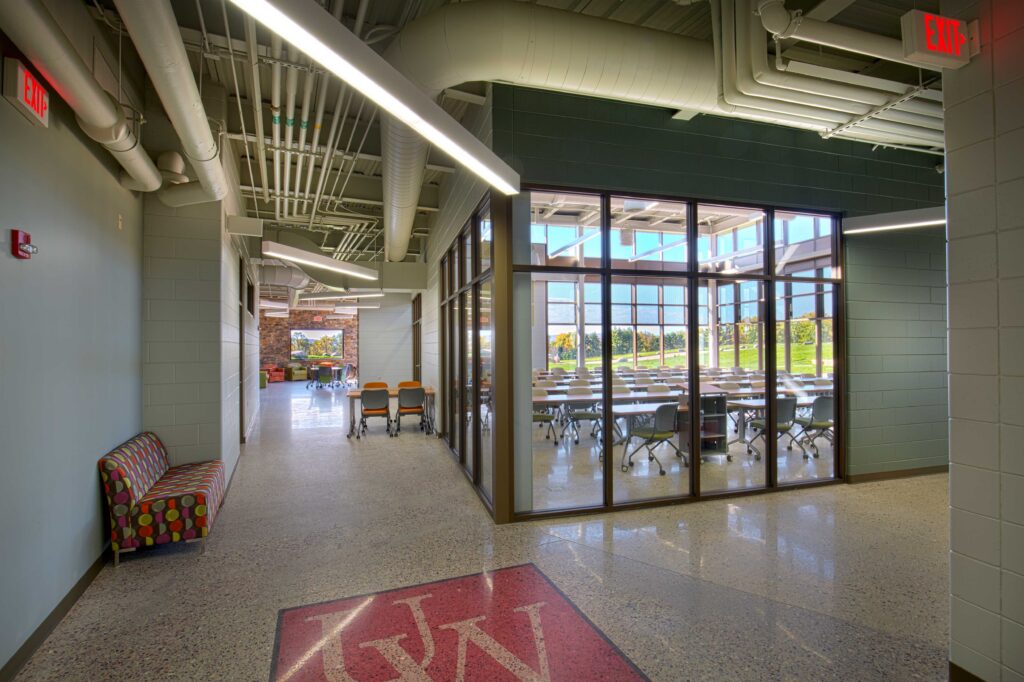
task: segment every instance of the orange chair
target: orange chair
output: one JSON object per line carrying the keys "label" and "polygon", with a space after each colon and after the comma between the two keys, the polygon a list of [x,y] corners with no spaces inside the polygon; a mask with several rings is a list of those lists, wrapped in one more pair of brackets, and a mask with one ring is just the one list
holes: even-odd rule
{"label": "orange chair", "polygon": [[[395,429],[392,435],[397,436],[401,431],[401,417],[411,415],[420,415],[420,430],[426,432],[427,424],[425,408],[426,402],[425,392],[418,382],[401,382],[398,393],[398,408],[394,418]],[[404,386],[404,384],[415,384],[415,386]]]}
{"label": "orange chair", "polygon": [[361,416],[356,433],[357,439],[366,434],[367,426],[367,418],[374,417],[381,417],[385,418],[387,425],[386,431],[390,437],[392,433],[392,423],[389,405],[389,394],[388,385],[384,382],[368,382],[362,389],[360,398]]}
{"label": "orange chair", "polygon": [[421,387],[421,382],[417,381],[403,381],[398,383],[398,389],[405,388],[417,388]]}
{"label": "orange chair", "polygon": [[363,387],[363,389],[388,389],[389,387],[386,382],[367,382]]}

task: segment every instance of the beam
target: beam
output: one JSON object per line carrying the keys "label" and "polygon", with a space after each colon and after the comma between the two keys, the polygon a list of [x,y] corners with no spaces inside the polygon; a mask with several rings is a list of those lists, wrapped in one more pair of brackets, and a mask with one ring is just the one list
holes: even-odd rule
{"label": "beam", "polygon": [[[349,161],[353,156],[360,160],[366,160],[370,161],[381,162],[382,158],[379,154],[365,152],[361,152],[356,155],[351,154],[343,155],[339,152],[334,158],[344,158]],[[250,144],[254,144],[256,140],[255,136],[251,133],[244,135],[240,133],[229,133],[224,136],[229,139]],[[454,167],[427,161],[425,168],[429,171],[434,171],[449,174],[454,173]],[[306,154],[312,154],[321,160],[326,152],[326,146],[322,145],[311,152],[302,152]],[[265,136],[264,143],[268,150],[273,148],[271,138]],[[292,154],[296,154],[296,150],[293,147]]]}

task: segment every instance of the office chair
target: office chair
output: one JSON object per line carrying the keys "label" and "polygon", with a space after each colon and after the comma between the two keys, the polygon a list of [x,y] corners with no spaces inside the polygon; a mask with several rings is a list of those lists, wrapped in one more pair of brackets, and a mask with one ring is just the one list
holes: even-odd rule
{"label": "office chair", "polygon": [[382,417],[386,420],[388,436],[391,436],[391,419],[389,407],[389,392],[385,384],[381,387],[371,387],[370,383],[361,392],[360,402],[361,408],[361,416],[356,435],[357,439],[366,434],[367,428],[367,418]]}
{"label": "office chair", "polygon": [[[776,403],[777,432],[780,438],[785,435],[789,437],[790,441],[786,450],[791,450],[794,443],[800,448],[806,459],[806,451],[794,436],[793,429],[796,417],[797,397],[778,397]],[[766,428],[766,419],[753,419],[750,423],[751,428],[755,432],[748,443],[748,447],[754,452],[755,460],[761,460],[761,453],[753,443],[758,437],[765,438],[765,447],[767,451]]]}
{"label": "office chair", "polygon": [[[833,443],[834,409],[834,398],[830,396],[818,396],[813,401],[810,415],[805,417],[797,416],[794,421],[801,427],[800,442],[806,442],[812,449],[814,458],[820,458],[820,453],[815,443],[817,438],[824,437],[829,443]],[[810,459],[809,455],[804,451],[804,459]]]}
{"label": "office chair", "polygon": [[[419,382],[400,382],[398,393],[398,406],[394,420],[395,430],[390,434],[396,438],[401,431],[401,416],[419,415],[420,419],[419,426],[421,431],[426,431],[425,407],[426,397],[425,390],[419,386]],[[404,387],[403,384],[418,384],[415,386]]]}
{"label": "office chair", "polygon": [[[678,432],[677,422],[679,409],[679,403],[658,405],[655,412],[653,421],[650,425],[634,427],[627,437],[624,447],[621,468],[622,472],[628,472],[629,468],[634,466],[633,457],[642,447],[646,447],[649,461],[654,461],[658,463],[660,475],[664,476],[666,473],[660,460],[654,452],[655,447],[663,443],[667,443],[675,450],[676,454],[683,462],[684,466],[688,466],[688,460],[672,440]],[[629,449],[630,443],[635,438],[643,438],[642,442],[630,453]]]}
{"label": "office chair", "polygon": [[[546,439],[550,439],[554,435],[554,445],[558,446],[558,436],[554,426],[555,415],[545,407],[539,410],[534,406],[533,412],[532,422],[538,424],[538,428],[542,428],[546,423],[547,427]],[[546,398],[548,394],[546,389],[542,388],[532,388],[532,398]]]}
{"label": "office chair", "polygon": [[333,371],[331,366],[322,365],[318,367],[317,374],[317,388],[323,388],[327,386],[330,386],[333,380]]}
{"label": "office chair", "polygon": [[590,436],[597,438],[600,433],[602,416],[600,411],[592,401],[573,401],[572,396],[583,396],[592,397],[593,393],[590,388],[576,387],[570,387],[564,415],[565,421],[561,434],[564,441],[567,431],[571,431],[574,436],[574,442],[578,445],[580,436],[579,425],[581,421],[589,421],[592,425]]}

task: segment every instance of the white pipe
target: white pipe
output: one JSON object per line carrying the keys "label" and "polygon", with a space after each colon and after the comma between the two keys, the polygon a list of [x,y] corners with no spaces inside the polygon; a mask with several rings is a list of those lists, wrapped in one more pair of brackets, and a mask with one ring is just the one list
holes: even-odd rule
{"label": "white pipe", "polygon": [[263,105],[258,57],[258,46],[255,20],[247,15],[245,25],[245,31],[250,70],[249,81],[249,87],[254,117],[257,153],[259,157],[259,166],[261,178],[263,198],[266,202],[269,198],[268,174],[266,159],[263,112]]}
{"label": "white pipe", "polygon": [[919,68],[941,69],[923,66],[904,58],[901,41],[871,33],[805,17],[797,12],[791,12],[785,8],[784,0],[760,0],[758,10],[764,28],[774,35],[782,39],[791,38],[865,55],[884,60],[905,64]]}
{"label": "white pipe", "polygon": [[281,184],[280,124],[281,120],[281,64],[282,40],[275,32],[272,36],[271,56],[274,60],[272,67],[271,97],[272,135],[273,150],[275,206],[275,219],[281,219],[281,200],[280,196]]}
{"label": "white pipe", "polygon": [[[305,150],[305,144],[310,114],[310,103],[313,85],[316,75],[312,69],[305,75],[299,127],[299,133],[298,150],[301,152]],[[299,201],[298,197],[301,187],[304,156],[300,153],[297,156],[293,204],[289,213],[293,214],[297,213]],[[312,60],[308,63],[312,67]],[[325,73],[323,79],[328,78]]]}
{"label": "white pipe", "polygon": [[[794,116],[806,119],[816,119],[831,122],[829,129],[837,127],[869,112],[872,108],[861,104],[847,103],[843,106],[830,106],[832,98],[762,85],[754,80],[751,70],[751,32],[745,11],[735,12],[735,5],[725,1],[722,5],[722,36],[724,92],[725,98],[730,104],[762,109],[786,116]],[[870,130],[877,134],[890,135],[893,143],[916,141],[921,144],[943,145],[943,133],[921,127],[871,118],[856,127],[860,130]],[[735,73],[735,82],[730,78]],[[763,33],[759,26],[756,31]]]}
{"label": "white pipe", "polygon": [[197,177],[198,182],[169,186],[160,191],[160,201],[172,206],[220,200],[228,193],[228,186],[219,155],[218,147],[211,131],[173,11],[168,0],[153,0],[143,3],[126,0],[115,0],[115,5],[135,45],[141,59]]}
{"label": "white pipe", "polygon": [[[317,152],[329,86],[331,79],[324,75],[318,91],[313,137],[310,151]],[[304,193],[305,197],[302,202],[302,212],[308,211],[309,206],[308,196],[310,192],[315,163],[311,160],[308,166]],[[343,14],[344,0],[335,0],[332,13],[335,19],[340,21]]]}
{"label": "white pipe", "polygon": [[0,24],[8,36],[74,112],[80,126],[89,137],[104,146],[114,157],[124,170],[120,177],[121,184],[129,190],[152,192],[162,186],[162,175],[141,145],[124,115],[120,104],[100,86],[48,11],[37,0],[1,0],[0,5]]}
{"label": "white pipe", "polygon": [[[295,111],[298,73],[294,67],[289,67],[286,74],[285,137],[284,144],[285,150],[283,156],[283,191],[282,214],[286,217],[289,213],[289,202],[291,165],[292,156],[290,151],[292,147],[295,121]],[[293,46],[289,44],[287,53],[290,60],[294,61],[299,51]]]}

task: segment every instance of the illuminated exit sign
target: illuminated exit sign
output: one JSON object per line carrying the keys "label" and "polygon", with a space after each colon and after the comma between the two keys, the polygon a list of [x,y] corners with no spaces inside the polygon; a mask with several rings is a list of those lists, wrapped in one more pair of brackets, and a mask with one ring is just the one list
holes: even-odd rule
{"label": "illuminated exit sign", "polygon": [[969,63],[971,56],[977,53],[976,24],[970,25],[965,21],[918,10],[910,10],[901,19],[903,52],[906,58],[923,66],[957,69]]}
{"label": "illuminated exit sign", "polygon": [[24,115],[35,124],[48,128],[49,116],[49,93],[40,81],[33,76],[20,61],[10,58],[4,58],[4,69],[3,94]]}

